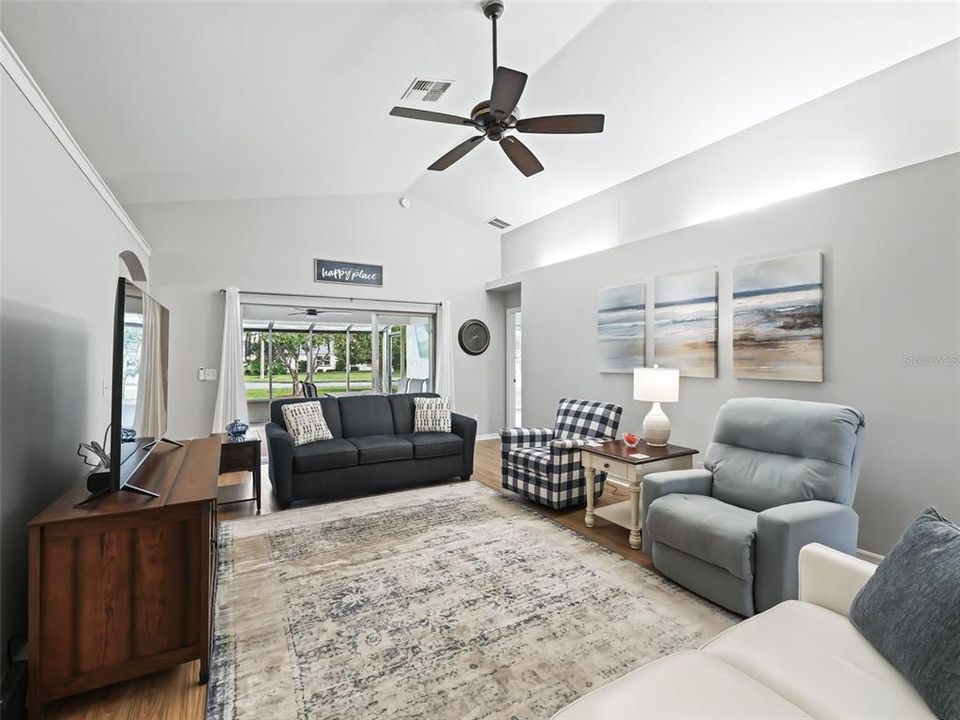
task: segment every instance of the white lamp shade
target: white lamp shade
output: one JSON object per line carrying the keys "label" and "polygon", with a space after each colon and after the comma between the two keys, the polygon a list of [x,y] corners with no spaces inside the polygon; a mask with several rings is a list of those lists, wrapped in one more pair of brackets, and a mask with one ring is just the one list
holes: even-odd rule
{"label": "white lamp shade", "polygon": [[679,369],[673,368],[660,368],[656,366],[652,368],[634,368],[634,399],[639,401],[654,402],[679,402]]}

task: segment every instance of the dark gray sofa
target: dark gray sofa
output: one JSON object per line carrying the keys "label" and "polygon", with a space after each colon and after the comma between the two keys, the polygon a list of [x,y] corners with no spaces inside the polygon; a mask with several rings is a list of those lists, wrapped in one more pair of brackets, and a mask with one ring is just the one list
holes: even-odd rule
{"label": "dark gray sofa", "polygon": [[[278,504],[285,508],[300,500],[332,500],[402,488],[425,482],[459,477],[465,480],[472,475],[477,424],[473,418],[452,413],[452,433],[414,433],[414,397],[439,397],[431,392],[410,394],[312,398],[288,398],[272,401],[270,408],[271,422],[266,425],[269,459],[269,475]],[[284,421],[282,407],[288,403],[320,401],[325,419],[334,437],[330,440],[295,447]]]}

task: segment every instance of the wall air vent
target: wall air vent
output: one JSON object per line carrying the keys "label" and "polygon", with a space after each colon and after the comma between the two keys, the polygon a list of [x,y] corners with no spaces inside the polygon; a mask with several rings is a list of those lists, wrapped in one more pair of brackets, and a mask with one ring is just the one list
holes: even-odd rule
{"label": "wall air vent", "polygon": [[497,229],[502,230],[507,228],[511,226],[511,224],[497,217],[494,217],[487,221],[487,224]]}
{"label": "wall air vent", "polygon": [[402,95],[400,100],[408,100],[432,103],[437,102],[453,84],[453,81],[445,80],[431,80],[420,78],[415,78]]}

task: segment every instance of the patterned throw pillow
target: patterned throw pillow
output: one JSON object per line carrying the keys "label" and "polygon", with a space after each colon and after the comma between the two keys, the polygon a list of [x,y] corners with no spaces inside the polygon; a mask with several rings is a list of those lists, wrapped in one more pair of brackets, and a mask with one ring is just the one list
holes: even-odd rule
{"label": "patterned throw pillow", "polygon": [[320,401],[313,402],[290,403],[282,406],[282,411],[287,428],[297,446],[334,438],[324,418]]}
{"label": "patterned throw pillow", "polygon": [[414,432],[451,432],[451,414],[449,398],[438,398],[414,397],[415,413]]}

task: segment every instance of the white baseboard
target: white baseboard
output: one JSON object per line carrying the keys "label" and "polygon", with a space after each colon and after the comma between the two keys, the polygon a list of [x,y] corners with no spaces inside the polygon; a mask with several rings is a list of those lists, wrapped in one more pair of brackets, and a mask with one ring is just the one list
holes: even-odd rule
{"label": "white baseboard", "polygon": [[499,433],[488,433],[486,434],[481,434],[477,435],[476,440],[480,441],[483,440],[490,440],[499,439]]}
{"label": "white baseboard", "polygon": [[879,564],[883,560],[884,556],[876,553],[858,548],[856,552],[858,558],[865,560],[874,564]]}

